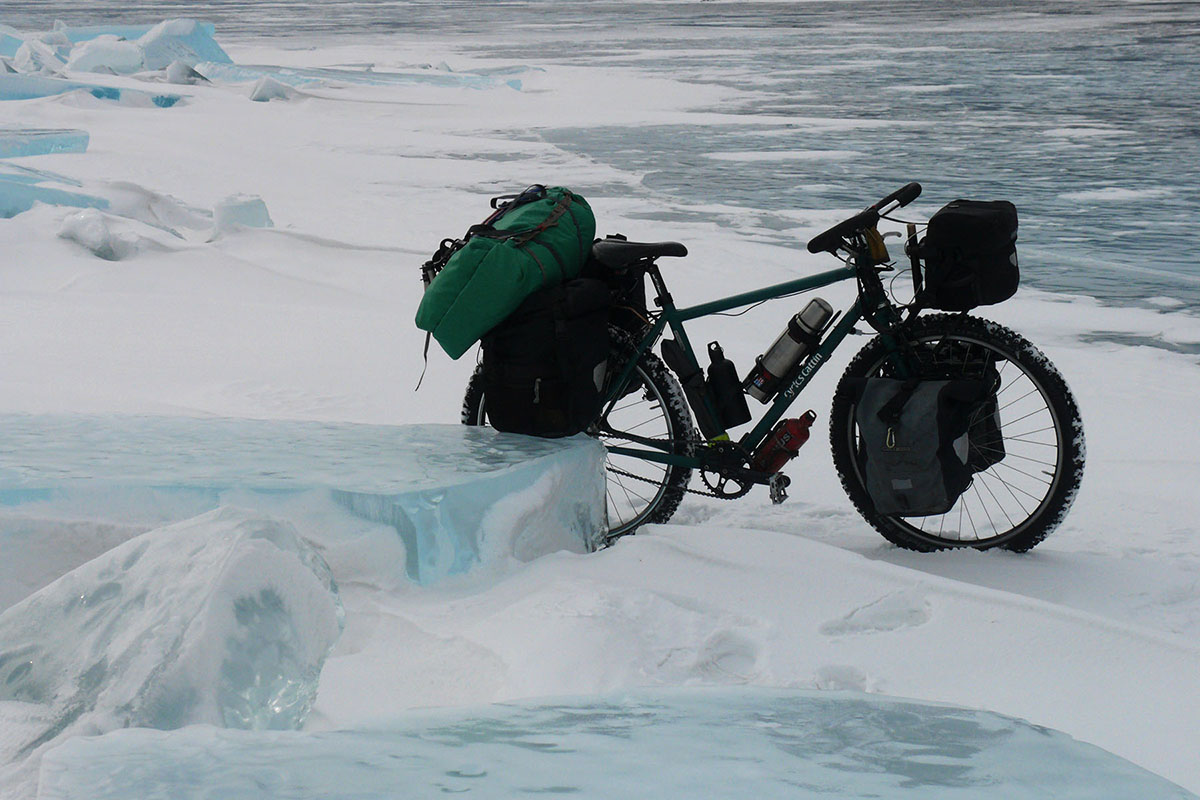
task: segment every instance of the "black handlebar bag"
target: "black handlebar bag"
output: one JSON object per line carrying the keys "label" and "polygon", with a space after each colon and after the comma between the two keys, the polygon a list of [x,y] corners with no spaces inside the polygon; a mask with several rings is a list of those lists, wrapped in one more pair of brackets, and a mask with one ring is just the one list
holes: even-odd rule
{"label": "black handlebar bag", "polygon": [[1008,299],[1016,292],[1020,280],[1016,250],[1018,219],[1015,206],[1009,201],[976,201],[959,199],[948,204],[931,217],[919,251],[925,273],[918,300],[924,307],[948,311],[966,311],[981,305],[995,304]]}

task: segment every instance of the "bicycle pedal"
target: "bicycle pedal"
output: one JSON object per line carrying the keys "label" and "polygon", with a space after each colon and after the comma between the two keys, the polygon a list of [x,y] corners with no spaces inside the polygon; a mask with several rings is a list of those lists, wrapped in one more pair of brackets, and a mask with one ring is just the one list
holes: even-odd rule
{"label": "bicycle pedal", "polygon": [[771,503],[777,505],[785,501],[788,497],[786,489],[790,484],[790,479],[782,473],[775,473],[770,479],[768,483]]}

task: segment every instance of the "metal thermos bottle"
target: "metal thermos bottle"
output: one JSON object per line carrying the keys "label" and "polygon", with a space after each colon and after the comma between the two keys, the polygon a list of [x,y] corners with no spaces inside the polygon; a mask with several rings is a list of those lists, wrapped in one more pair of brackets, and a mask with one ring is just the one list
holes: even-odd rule
{"label": "metal thermos bottle", "polygon": [[764,355],[760,356],[744,384],[745,391],[764,405],[775,395],[781,381],[806,355],[817,342],[819,335],[833,315],[833,310],[829,303],[820,298],[813,298],[804,309],[793,317],[786,328]]}

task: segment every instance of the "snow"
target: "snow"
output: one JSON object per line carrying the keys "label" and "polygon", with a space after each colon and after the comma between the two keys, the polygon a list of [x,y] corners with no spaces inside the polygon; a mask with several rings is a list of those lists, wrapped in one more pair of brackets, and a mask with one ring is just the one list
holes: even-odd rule
{"label": "snow", "polygon": [[170,733],[140,730],[72,740],[49,754],[43,762],[40,797],[46,800],[101,800],[142,796],[185,798],[254,796],[267,789],[273,798],[423,797],[432,792],[507,797],[538,793],[596,799],[644,796],[649,788],[665,797],[755,798],[919,798],[923,800],[1052,798],[1183,798],[1191,795],[1155,776],[1070,737],[995,714],[844,692],[731,689],[719,691],[692,689],[658,693],[639,692],[599,698],[558,698],[478,708],[413,712],[400,719],[380,720],[366,729],[315,734],[252,733],[198,726]]}
{"label": "snow", "polygon": [[[168,734],[129,729],[46,747],[46,792],[75,792],[109,752],[162,773],[161,752],[202,769],[212,789],[221,778],[194,746],[210,744],[233,781],[256,764],[251,741],[298,765],[294,780],[317,780],[303,763],[319,754],[348,771],[344,741],[381,753],[422,721],[530,718],[542,726],[533,698],[557,696],[581,713],[633,693],[646,705],[686,688],[678,721],[702,720],[739,686],[753,689],[735,709],[831,690],[830,700],[890,704],[880,694],[987,711],[1009,718],[954,713],[1094,757],[1087,770],[1120,769],[1080,743],[1100,748],[1196,793],[1199,789],[1200,561],[1196,407],[1200,326],[1193,305],[1147,293],[1149,307],[1105,305],[1089,298],[1023,288],[1012,301],[979,312],[1025,334],[1057,364],[1075,391],[1087,426],[1089,461],[1079,496],[1060,529],[1031,553],[911,553],[888,546],[853,512],[832,471],[823,424],[834,384],[856,341],[819,373],[795,411],[818,410],[815,434],[789,468],[791,500],[776,508],[759,491],[734,504],[688,496],[675,519],[598,553],[572,552],[555,539],[488,538],[474,570],[449,574],[458,555],[438,553],[426,584],[414,579],[392,509],[374,499],[353,509],[327,491],[174,493],[143,485],[7,495],[0,561],[0,603],[15,607],[47,584],[141,535],[214,513],[284,521],[328,563],[345,609],[345,628],[324,664],[312,710],[300,733],[255,735],[190,725]],[[486,198],[536,181],[576,187],[595,207],[601,232],[686,242],[691,255],[662,266],[678,304],[688,305],[830,267],[801,243],[855,206],[816,197],[785,214],[737,202],[680,201],[662,190],[657,166],[618,168],[562,143],[601,126],[617,141],[699,139],[715,126],[770,136],[785,152],[871,150],[864,132],[890,130],[887,107],[874,119],[748,110],[749,93],[702,77],[691,64],[652,72],[618,58],[603,69],[517,42],[507,58],[485,57],[479,47],[500,33],[455,42],[426,31],[296,44],[259,39],[224,42],[237,73],[195,64],[208,81],[182,87],[172,108],[129,106],[59,87],[79,82],[119,97],[147,89],[139,77],[118,75],[14,76],[56,89],[22,94],[0,74],[0,126],[88,132],[88,152],[28,154],[1,163],[0,198],[20,193],[22,212],[0,222],[0,414],[29,415],[5,431],[6,441],[50,414],[184,417],[194,434],[213,418],[376,426],[455,424],[470,364],[432,357],[419,393],[423,337],[410,324],[420,293],[418,269],[442,237],[459,235],[487,213]],[[704,158],[751,184],[776,171],[809,191],[863,191],[857,209],[894,188],[890,175],[840,158],[788,161],[821,173],[779,171],[777,162],[744,160],[754,145],[743,141],[728,160]],[[791,300],[695,323],[697,341],[717,341],[744,370],[803,301]],[[596,509],[565,474],[539,474],[473,525],[556,532],[535,514],[557,497]],[[233,227],[214,237],[218,204],[236,195],[260,197],[275,227]],[[6,701],[0,739],[7,754],[48,730],[49,717]],[[38,793],[36,759],[6,759],[0,794],[27,800]],[[1052,177],[1054,196],[1136,185],[1102,172]],[[249,85],[266,75],[305,91],[303,103],[249,103]],[[474,772],[430,744],[428,768],[457,788]],[[1023,263],[1046,241],[1032,209],[1022,221]],[[928,174],[918,217],[956,196]],[[1121,218],[1142,219],[1153,197],[1103,203]],[[94,457],[99,472],[105,453],[71,432],[47,439]],[[138,246],[119,262],[96,256],[126,236]],[[104,226],[93,250],[60,231]],[[679,736],[700,745],[721,731],[720,722]],[[977,759],[1019,768],[989,741]],[[821,292],[837,308],[851,296],[840,285]],[[1082,117],[1057,131],[1101,130]],[[272,467],[295,468],[301,456],[286,452]],[[204,452],[200,434],[175,453]],[[1059,731],[1034,734],[1012,717]],[[145,438],[128,429],[123,440],[131,451]],[[1136,236],[1154,240],[1162,215]],[[738,786],[722,775],[709,782],[719,790]],[[415,68],[448,60],[454,71]],[[331,472],[364,463],[356,453]],[[1005,129],[981,126],[1004,144]]]}
{"label": "snow", "polygon": [[1127,203],[1142,200],[1152,200],[1159,199],[1172,195],[1171,191],[1167,189],[1132,189],[1109,186],[1095,189],[1064,193],[1059,196],[1066,200],[1085,202]]}
{"label": "snow", "polygon": [[135,235],[116,232],[110,227],[107,216],[96,209],[90,208],[68,215],[63,221],[58,233],[60,238],[76,242],[100,258],[110,261],[117,261],[135,256],[143,240]]}
{"label": "snow", "polygon": [[296,90],[274,78],[269,76],[263,76],[256,81],[251,90],[249,97],[252,101],[263,102],[274,100],[289,100],[297,96]]}

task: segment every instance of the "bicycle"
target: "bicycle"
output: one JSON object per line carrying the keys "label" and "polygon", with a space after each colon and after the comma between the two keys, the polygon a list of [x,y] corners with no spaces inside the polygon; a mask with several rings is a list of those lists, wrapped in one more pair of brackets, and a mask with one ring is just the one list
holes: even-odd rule
{"label": "bicycle", "polygon": [[[921,304],[894,302],[880,275],[893,269],[877,224],[919,196],[921,185],[911,183],[815,237],[807,244],[810,253],[828,252],[844,261],[840,268],[683,308],[676,307],[656,260],[687,255],[686,247],[676,242],[642,243],[610,238],[595,242],[592,258],[621,279],[614,303],[636,311],[610,327],[612,350],[603,410],[588,432],[602,439],[607,449],[607,545],[647,523],[668,521],[687,492],[731,499],[743,496],[755,485],[766,485],[775,504],[786,499],[787,476],[751,468],[754,455],[813,377],[862,321],[877,333],[851,360],[839,381],[830,412],[829,431],[834,464],[849,499],[865,520],[894,545],[922,552],[957,547],[1027,551],[1044,539],[1064,518],[1080,485],[1085,457],[1083,429],[1077,405],[1063,377],[1050,361],[1021,335],[994,322],[965,313],[925,313]],[[1003,425],[1004,457],[975,474],[969,487],[944,515],[914,517],[877,514],[865,487],[851,381],[869,376],[940,378],[982,376],[1000,380],[995,392]],[[718,421],[716,435],[699,435],[685,389],[652,349],[669,329],[674,371],[686,375],[701,371],[684,323],[849,280],[857,281],[857,300],[830,320],[806,356],[782,379],[782,387],[756,425],[734,440]],[[486,425],[486,402],[478,369],[468,384],[461,417],[465,424]],[[635,296],[647,276],[654,290],[655,311]],[[916,226],[909,224],[907,251],[917,270]],[[708,492],[688,488],[694,472],[699,472]],[[700,413],[718,417],[710,397]]]}

